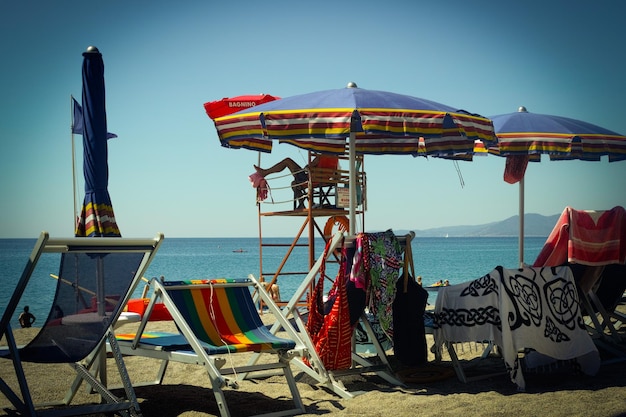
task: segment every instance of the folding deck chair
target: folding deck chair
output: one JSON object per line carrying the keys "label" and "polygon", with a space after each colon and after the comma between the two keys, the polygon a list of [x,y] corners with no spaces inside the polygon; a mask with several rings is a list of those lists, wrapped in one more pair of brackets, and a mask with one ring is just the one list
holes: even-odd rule
{"label": "folding deck chair", "polygon": [[[303,346],[296,343],[297,335],[260,283],[253,278],[243,279],[217,279],[163,282],[155,278],[150,283],[154,291],[138,329],[135,334],[117,334],[120,351],[125,355],[142,356],[162,360],[155,381],[135,383],[134,386],[162,384],[170,361],[202,365],[207,371],[219,411],[223,417],[231,415],[223,388],[227,386],[237,388],[241,376],[259,371],[268,372],[280,371],[286,379],[294,402],[294,409],[265,414],[277,416],[300,414],[306,412],[289,364],[295,356],[307,354]],[[146,327],[155,304],[159,299],[164,303],[178,328],[179,333],[150,332]],[[257,292],[291,339],[287,339],[271,334],[262,322],[252,298],[251,291]],[[255,352],[275,357],[274,361],[252,366],[225,366],[228,355]]]}
{"label": "folding deck chair", "polygon": [[[348,390],[340,379],[344,376],[365,374],[375,374],[393,385],[404,386],[403,382],[398,379],[392,369],[385,352],[364,312],[360,318],[360,322],[368,337],[374,346],[375,354],[366,356],[357,352],[353,345],[352,359],[353,365],[350,369],[340,370],[328,370],[316,352],[314,344],[307,331],[303,316],[298,308],[305,294],[310,288],[325,261],[325,256],[329,258],[336,249],[340,249],[344,242],[343,232],[339,231],[331,239],[328,251],[319,257],[290,300],[281,310],[283,316],[295,324],[293,327],[297,333],[296,337],[308,350],[308,362],[304,361],[300,358],[295,358],[292,362],[296,367],[315,380],[319,384],[343,398],[350,399],[361,393]],[[285,327],[282,320],[274,323],[270,329],[270,333],[275,334]],[[248,364],[256,364],[259,355],[254,355]]]}
{"label": "folding deck chair", "polygon": [[[619,333],[619,329],[626,320],[625,316],[615,310],[622,300],[626,285],[626,265],[616,264],[597,266],[590,266],[578,264],[571,264],[570,267],[573,271],[578,287],[586,323],[593,337],[608,350],[616,353],[615,347],[623,341]],[[626,361],[626,350],[618,354]]]}
{"label": "folding deck chair", "polygon": [[[12,359],[19,391],[11,387],[11,381],[6,378],[0,378],[0,390],[12,404],[18,414],[32,416],[63,416],[99,413],[117,413],[127,416],[141,415],[138,403],[129,381],[124,363],[113,335],[113,327],[164,237],[160,234],[153,239],[102,238],[49,238],[48,233],[43,232],[38,239],[0,322],[0,337],[5,336],[8,347],[0,350],[0,357]],[[48,316],[37,335],[25,346],[18,346],[10,323],[29,281],[40,278],[41,272],[37,265],[41,258],[50,253],[60,255],[60,266],[55,295]],[[22,362],[49,363],[69,363],[77,373],[77,377],[63,400],[53,404],[35,404]],[[116,397],[107,387],[104,348],[105,339],[109,341],[120,374],[124,383],[125,399]],[[93,404],[70,405],[83,381],[99,394],[100,398]],[[51,279],[46,272],[45,279]]]}
{"label": "folding deck chair", "polygon": [[589,330],[597,344],[613,354],[615,358],[604,363],[626,360],[626,349],[623,345],[624,341],[618,330],[626,318],[615,310],[626,288],[626,211],[623,207],[617,206],[609,210],[577,210],[570,207],[565,208],[534,263],[535,266],[569,265],[573,271]]}

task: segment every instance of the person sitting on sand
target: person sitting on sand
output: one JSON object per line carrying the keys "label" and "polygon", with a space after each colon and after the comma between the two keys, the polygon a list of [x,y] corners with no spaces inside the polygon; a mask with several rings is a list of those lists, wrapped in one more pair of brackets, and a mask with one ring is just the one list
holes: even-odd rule
{"label": "person sitting on sand", "polygon": [[18,320],[22,328],[30,328],[35,321],[36,320],[35,316],[31,313],[29,311],[29,306],[25,306],[23,312],[19,315]]}
{"label": "person sitting on sand", "polygon": [[[294,199],[299,200],[303,198],[306,194],[305,189],[306,191],[309,176],[308,175],[309,169],[320,165],[320,161],[324,159],[333,159],[338,162],[338,157],[333,155],[317,155],[311,162],[304,167],[302,167],[292,159],[288,157],[280,161],[274,165],[268,168],[262,168],[256,165],[253,166],[257,173],[264,177],[270,174],[280,172],[288,168],[295,179],[291,182],[291,186],[294,192]],[[304,208],[304,202],[300,200],[299,208]]]}

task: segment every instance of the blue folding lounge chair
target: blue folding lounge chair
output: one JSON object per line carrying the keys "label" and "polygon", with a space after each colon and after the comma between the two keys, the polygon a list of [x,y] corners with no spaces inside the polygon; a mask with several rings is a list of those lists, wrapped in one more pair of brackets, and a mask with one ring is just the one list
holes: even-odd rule
{"label": "blue folding lounge chair", "polygon": [[[19,415],[38,416],[59,416],[101,413],[118,413],[122,415],[141,415],[138,403],[127,375],[125,366],[116,344],[112,329],[163,239],[162,234],[153,239],[102,238],[75,238],[53,239],[44,231],[36,244],[0,322],[0,337],[5,336],[8,346],[0,349],[0,357],[12,359],[18,390],[10,386],[16,382],[0,376],[0,390],[11,403]],[[60,257],[60,266],[54,298],[47,318],[36,336],[24,346],[18,348],[11,324],[29,281],[38,279],[43,274],[37,264],[43,258],[42,264],[56,259],[47,259],[51,256]],[[48,363],[68,363],[76,370],[77,377],[63,400],[53,404],[35,404],[23,366],[23,362]],[[116,397],[107,387],[104,343],[106,339],[114,347],[113,354],[124,385],[126,399]],[[99,395],[92,404],[71,404],[83,380]],[[45,279],[52,281],[45,272]]]}
{"label": "blue folding lounge chair", "polygon": [[[117,334],[118,344],[123,355],[143,356],[162,360],[154,382],[135,383],[134,386],[162,384],[169,361],[203,365],[207,371],[219,411],[223,417],[231,415],[222,387],[238,387],[238,379],[226,376],[232,374],[241,376],[258,371],[278,370],[285,376],[294,402],[294,408],[267,414],[276,416],[300,414],[306,412],[290,367],[292,357],[306,354],[304,347],[296,345],[297,335],[265,290],[254,278],[242,279],[217,279],[163,282],[157,279],[151,280],[150,285],[155,289],[136,333],[130,334]],[[145,329],[155,304],[159,299],[163,302],[170,313],[180,333],[150,332]],[[263,323],[253,301],[251,291],[255,291],[286,330],[290,340],[273,335]],[[224,366],[226,362],[225,355],[229,355],[250,352],[275,355],[276,360],[253,366]]]}

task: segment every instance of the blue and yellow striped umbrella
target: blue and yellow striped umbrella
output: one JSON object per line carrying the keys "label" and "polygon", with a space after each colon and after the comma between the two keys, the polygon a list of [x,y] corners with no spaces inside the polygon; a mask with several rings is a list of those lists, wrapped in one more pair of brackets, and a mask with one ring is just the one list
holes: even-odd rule
{"label": "blue and yellow striped umbrella", "polygon": [[290,144],[306,150],[327,153],[345,154],[348,149],[350,169],[349,187],[350,193],[350,235],[355,233],[356,187],[355,161],[357,154],[404,154],[416,156],[431,156],[452,159],[463,159],[473,154],[475,141],[480,140],[491,146],[496,140],[492,123],[487,118],[432,101],[395,93],[358,88],[353,82],[345,88],[315,92],[283,98],[213,120],[222,146],[230,148],[242,148],[271,153],[273,140]]}
{"label": "blue and yellow striped umbrella", "polygon": [[523,106],[516,112],[491,116],[498,140],[498,148],[500,156],[549,154],[552,160],[575,159],[593,161],[599,161],[602,156],[606,156],[610,162],[626,160],[626,136],[587,122],[560,116],[541,114],[528,112]]}
{"label": "blue and yellow striped umbrella", "polygon": [[[347,88],[323,91],[289,97],[267,103],[214,120],[222,146],[230,148],[243,148],[270,153],[274,139],[308,150],[323,152],[344,153],[351,135],[354,139],[355,151],[360,154],[402,154],[438,156],[451,156],[473,154],[474,140],[480,140],[492,144],[496,139],[491,121],[486,118],[431,101],[405,95],[382,91],[361,89],[350,83]],[[420,137],[424,142],[424,149],[419,149]]]}

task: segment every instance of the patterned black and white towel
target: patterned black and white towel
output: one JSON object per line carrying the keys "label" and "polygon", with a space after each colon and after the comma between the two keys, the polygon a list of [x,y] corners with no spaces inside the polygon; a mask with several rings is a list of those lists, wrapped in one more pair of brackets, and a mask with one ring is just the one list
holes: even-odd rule
{"label": "patterned black and white towel", "polygon": [[440,288],[435,307],[434,337],[438,349],[446,342],[459,342],[492,341],[500,348],[511,379],[521,391],[525,389],[525,383],[518,357],[518,351],[527,348],[557,360],[568,360],[578,358],[581,372],[594,376],[600,367],[600,358],[596,347],[586,329],[582,318],[578,296],[572,273],[569,267],[527,267],[519,269],[506,269],[498,266],[490,273],[478,279],[456,285]]}

